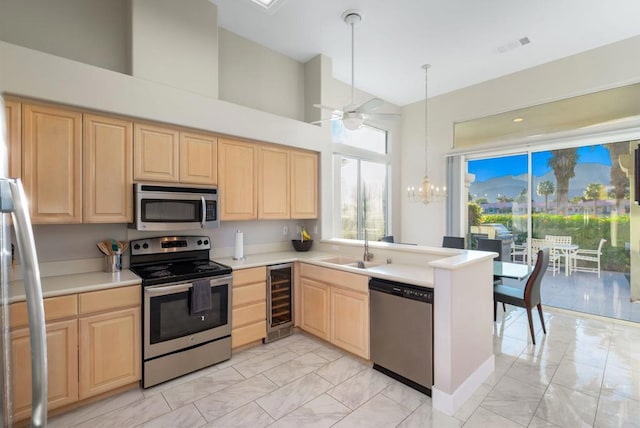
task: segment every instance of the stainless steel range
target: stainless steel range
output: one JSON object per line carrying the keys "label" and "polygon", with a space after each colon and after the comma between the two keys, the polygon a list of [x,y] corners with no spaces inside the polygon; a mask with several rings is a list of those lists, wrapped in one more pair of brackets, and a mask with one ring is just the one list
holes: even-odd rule
{"label": "stainless steel range", "polygon": [[146,388],[217,363],[229,359],[231,355],[231,309],[232,283],[231,268],[210,260],[209,253],[211,247],[210,238],[205,236],[172,236],[131,241],[130,269],[142,279],[143,299],[143,362],[142,387]]}

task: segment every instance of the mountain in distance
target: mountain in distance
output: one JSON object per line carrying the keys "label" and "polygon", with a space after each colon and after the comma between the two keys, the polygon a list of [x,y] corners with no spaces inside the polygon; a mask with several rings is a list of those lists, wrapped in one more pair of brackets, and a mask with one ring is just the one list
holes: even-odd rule
{"label": "mountain in distance", "polygon": [[[485,193],[489,202],[495,202],[498,194],[513,198],[517,198],[521,191],[527,187],[527,174],[522,174],[517,176],[510,175],[493,178],[482,182],[474,182],[470,183],[469,194],[474,195],[473,199],[484,197]],[[607,189],[610,185],[610,171],[611,167],[598,163],[578,163],[574,170],[575,176],[569,180],[569,199],[579,196],[582,196],[587,186],[592,183],[600,183]],[[544,197],[538,196],[535,190],[538,183],[548,180],[552,182],[557,190],[557,183],[553,170],[552,170],[541,176],[533,176],[533,182],[532,197],[535,202],[544,202]],[[554,200],[556,196],[550,195],[548,200]]]}

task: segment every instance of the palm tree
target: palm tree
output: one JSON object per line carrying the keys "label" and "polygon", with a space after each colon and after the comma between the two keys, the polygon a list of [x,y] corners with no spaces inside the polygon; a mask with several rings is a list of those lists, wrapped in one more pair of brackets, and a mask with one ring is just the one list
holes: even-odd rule
{"label": "palm tree", "polygon": [[548,166],[553,169],[557,184],[557,197],[556,199],[559,213],[566,213],[568,208],[569,180],[575,176],[575,168],[578,156],[577,153],[577,148],[567,148],[569,149],[551,150],[552,156],[548,162]]}
{"label": "palm tree", "polygon": [[555,192],[555,188],[553,182],[549,181],[548,179],[537,184],[536,192],[539,196],[543,196],[545,200],[545,212],[548,212],[548,196]]}
{"label": "palm tree", "polygon": [[601,199],[601,197],[604,193],[604,188],[602,184],[598,183],[590,183],[585,190],[583,196],[584,200],[593,200],[594,204],[594,214],[597,214],[597,201]]}
{"label": "palm tree", "polygon": [[620,166],[619,157],[623,154],[629,154],[629,141],[621,142],[604,145],[609,151],[612,166],[610,172],[612,190],[612,194],[616,201],[616,208],[619,212],[621,202],[626,196],[629,186],[629,179]]}

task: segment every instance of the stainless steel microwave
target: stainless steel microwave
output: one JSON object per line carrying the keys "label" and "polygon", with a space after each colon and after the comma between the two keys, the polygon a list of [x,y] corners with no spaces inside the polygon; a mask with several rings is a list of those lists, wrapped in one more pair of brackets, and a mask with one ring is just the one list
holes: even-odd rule
{"label": "stainless steel microwave", "polygon": [[135,204],[134,223],[130,224],[131,228],[144,231],[159,231],[192,230],[213,227],[219,227],[218,204],[218,189],[214,187],[191,187],[176,185],[171,186],[142,183],[135,183],[134,188],[134,200]]}

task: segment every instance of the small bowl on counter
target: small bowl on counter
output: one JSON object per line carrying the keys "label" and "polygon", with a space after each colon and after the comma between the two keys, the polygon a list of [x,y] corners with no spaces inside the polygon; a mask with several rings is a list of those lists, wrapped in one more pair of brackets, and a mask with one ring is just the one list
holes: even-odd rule
{"label": "small bowl on counter", "polygon": [[301,252],[308,251],[311,247],[313,243],[313,240],[307,240],[301,241],[300,239],[296,239],[291,241],[293,246],[296,251]]}

